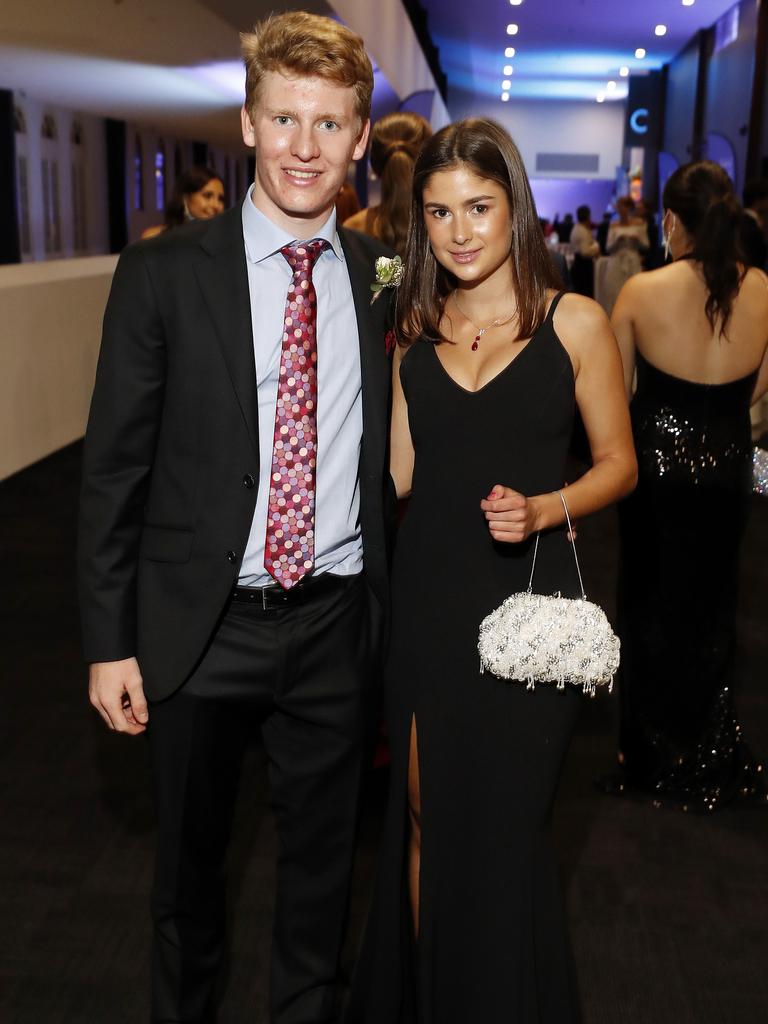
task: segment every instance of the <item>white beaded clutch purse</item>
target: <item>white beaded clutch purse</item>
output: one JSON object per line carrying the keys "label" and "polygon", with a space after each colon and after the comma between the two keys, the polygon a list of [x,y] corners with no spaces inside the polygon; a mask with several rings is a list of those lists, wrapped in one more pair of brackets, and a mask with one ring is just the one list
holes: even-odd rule
{"label": "white beaded clutch purse", "polygon": [[539,539],[537,533],[528,590],[511,595],[484,619],[480,626],[478,647],[482,671],[487,671],[498,677],[526,683],[528,689],[534,689],[536,683],[554,683],[562,690],[568,682],[594,697],[597,687],[607,686],[610,693],[620,659],[620,643],[602,609],[588,600],[585,594],[568,511],[564,496],[560,493],[564,508],[582,595],[575,599],[535,594],[532,589]]}

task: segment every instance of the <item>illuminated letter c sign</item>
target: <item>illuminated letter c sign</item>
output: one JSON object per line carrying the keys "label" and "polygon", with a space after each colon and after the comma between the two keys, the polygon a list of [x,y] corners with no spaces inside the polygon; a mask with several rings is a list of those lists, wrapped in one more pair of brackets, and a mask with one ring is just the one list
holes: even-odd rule
{"label": "illuminated letter c sign", "polygon": [[645,134],[648,130],[647,120],[649,116],[649,111],[645,108],[638,108],[630,115],[630,125],[633,131],[637,134]]}

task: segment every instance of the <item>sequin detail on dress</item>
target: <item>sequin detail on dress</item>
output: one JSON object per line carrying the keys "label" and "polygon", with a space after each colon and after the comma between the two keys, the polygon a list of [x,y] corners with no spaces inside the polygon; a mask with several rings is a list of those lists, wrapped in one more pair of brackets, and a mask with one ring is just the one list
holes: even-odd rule
{"label": "sequin detail on dress", "polygon": [[673,377],[637,355],[638,386],[630,407],[639,468],[638,489],[620,504],[621,556],[618,602],[618,631],[623,645],[619,683],[621,711],[621,773],[603,780],[603,787],[614,793],[633,792],[646,795],[656,804],[708,813],[737,800],[766,801],[765,772],[743,737],[733,696],[738,687],[736,612],[740,547],[750,506],[752,466],[749,407],[757,373],[725,384],[707,385]]}
{"label": "sequin detail on dress", "polygon": [[286,302],[274,432],[273,453],[265,550],[265,568],[284,589],[291,589],[314,567],[315,476],[317,449],[317,387],[316,294],[312,281],[312,271],[316,260],[329,243],[320,239],[284,247],[281,252],[291,267],[293,275]]}

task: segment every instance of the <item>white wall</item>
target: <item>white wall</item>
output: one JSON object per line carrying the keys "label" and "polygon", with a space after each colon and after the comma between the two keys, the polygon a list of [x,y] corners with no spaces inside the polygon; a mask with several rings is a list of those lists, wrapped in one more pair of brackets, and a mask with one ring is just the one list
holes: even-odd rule
{"label": "white wall", "polygon": [[0,480],[83,436],[85,430],[100,342],[103,312],[117,259],[116,255],[0,266],[0,439]]}
{"label": "white wall", "polygon": [[88,255],[108,252],[108,206],[105,169],[106,164],[104,120],[92,115],[82,114],[35,99],[17,91],[14,95],[14,103],[23,112],[26,123],[25,138],[17,137],[17,147],[25,148],[28,161],[28,180],[31,239],[31,251],[22,257],[26,260],[43,260],[47,258],[44,245],[43,205],[41,167],[42,148],[41,130],[44,114],[52,115],[56,123],[57,139],[54,147],[59,167],[59,197],[61,216],[61,249],[57,257],[74,255],[74,240],[72,194],[72,163],[73,149],[70,139],[73,121],[77,120],[82,127],[84,139],[87,245],[85,250],[76,255]]}
{"label": "white wall", "polygon": [[[587,103],[575,101],[559,102],[548,100],[523,100],[511,99],[508,103],[494,102],[492,112],[487,101],[448,97],[453,119],[471,116],[488,116],[499,122],[509,131],[521,152],[529,176],[614,179],[617,168],[622,162],[625,108],[623,102]],[[599,154],[599,170],[594,174],[558,172],[548,176],[536,170],[536,153]]]}

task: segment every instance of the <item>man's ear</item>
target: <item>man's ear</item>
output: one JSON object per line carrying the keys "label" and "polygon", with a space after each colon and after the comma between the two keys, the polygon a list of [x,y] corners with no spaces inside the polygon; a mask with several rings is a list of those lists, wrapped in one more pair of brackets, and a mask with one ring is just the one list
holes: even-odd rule
{"label": "man's ear", "polygon": [[241,109],[241,123],[242,135],[245,145],[252,149],[255,145],[255,133],[251,117],[244,105]]}
{"label": "man's ear", "polygon": [[370,130],[370,120],[366,120],[362,126],[360,135],[351,158],[353,160],[359,160],[365,154]]}

